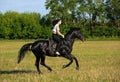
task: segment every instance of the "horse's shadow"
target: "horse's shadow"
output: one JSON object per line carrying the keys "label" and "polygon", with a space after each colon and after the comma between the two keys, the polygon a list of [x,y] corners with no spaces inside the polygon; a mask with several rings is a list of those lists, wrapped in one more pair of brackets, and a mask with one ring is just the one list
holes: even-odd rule
{"label": "horse's shadow", "polygon": [[0,74],[26,74],[31,73],[35,73],[35,71],[29,70],[0,70]]}

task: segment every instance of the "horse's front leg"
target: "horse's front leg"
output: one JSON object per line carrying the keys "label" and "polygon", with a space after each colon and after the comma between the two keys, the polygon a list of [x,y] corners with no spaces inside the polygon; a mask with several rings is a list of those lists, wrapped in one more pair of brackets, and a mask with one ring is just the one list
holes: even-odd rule
{"label": "horse's front leg", "polygon": [[79,65],[78,61],[76,57],[72,55],[72,56],[76,63],[76,70],[79,70]]}
{"label": "horse's front leg", "polygon": [[64,67],[61,68],[65,68],[71,65],[73,61],[73,59],[71,55],[66,55],[62,56],[65,57],[65,58],[70,60],[71,61],[67,64],[62,66]]}
{"label": "horse's front leg", "polygon": [[74,59],[76,63],[76,70],[79,70],[79,64],[77,58],[75,57],[71,54],[63,56],[71,61],[66,65],[63,65],[63,68],[65,68],[72,64],[73,60]]}

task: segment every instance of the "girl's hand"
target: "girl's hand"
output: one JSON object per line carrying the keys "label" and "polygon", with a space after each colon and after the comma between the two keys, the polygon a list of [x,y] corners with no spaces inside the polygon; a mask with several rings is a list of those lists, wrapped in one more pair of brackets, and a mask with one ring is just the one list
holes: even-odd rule
{"label": "girl's hand", "polygon": [[64,35],[61,36],[64,38]]}

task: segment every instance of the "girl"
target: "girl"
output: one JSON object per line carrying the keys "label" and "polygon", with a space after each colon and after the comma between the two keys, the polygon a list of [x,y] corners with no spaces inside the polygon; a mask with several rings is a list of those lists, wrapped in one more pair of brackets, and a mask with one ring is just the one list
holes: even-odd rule
{"label": "girl", "polygon": [[59,27],[62,22],[61,19],[58,19],[53,21],[53,27],[54,25],[53,30],[53,35],[52,33],[53,40],[57,42],[56,53],[57,55],[61,55],[60,54],[58,51],[60,46],[62,42],[62,40],[64,37],[64,36],[60,31],[60,27]]}

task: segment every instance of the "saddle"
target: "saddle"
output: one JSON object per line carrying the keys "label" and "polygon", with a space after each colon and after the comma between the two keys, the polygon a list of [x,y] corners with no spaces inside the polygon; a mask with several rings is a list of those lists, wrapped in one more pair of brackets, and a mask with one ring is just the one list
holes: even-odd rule
{"label": "saddle", "polygon": [[[43,48],[43,52],[44,52],[49,56],[57,56],[55,53],[57,45],[57,41],[56,43],[53,39],[49,39],[48,41],[47,39],[47,45],[45,46],[47,46],[44,50]],[[47,51],[44,51],[45,50]]]}
{"label": "saddle", "polygon": [[[48,45],[49,43],[49,48],[53,48],[55,51],[58,44],[55,40],[52,39],[54,38],[50,38],[48,41],[49,41]],[[67,45],[67,43],[63,40],[61,44],[62,46],[63,44]]]}
{"label": "saddle", "polygon": [[51,38],[49,40],[49,45],[48,45],[51,50],[52,48],[55,52],[57,46],[57,42],[55,41]]}

